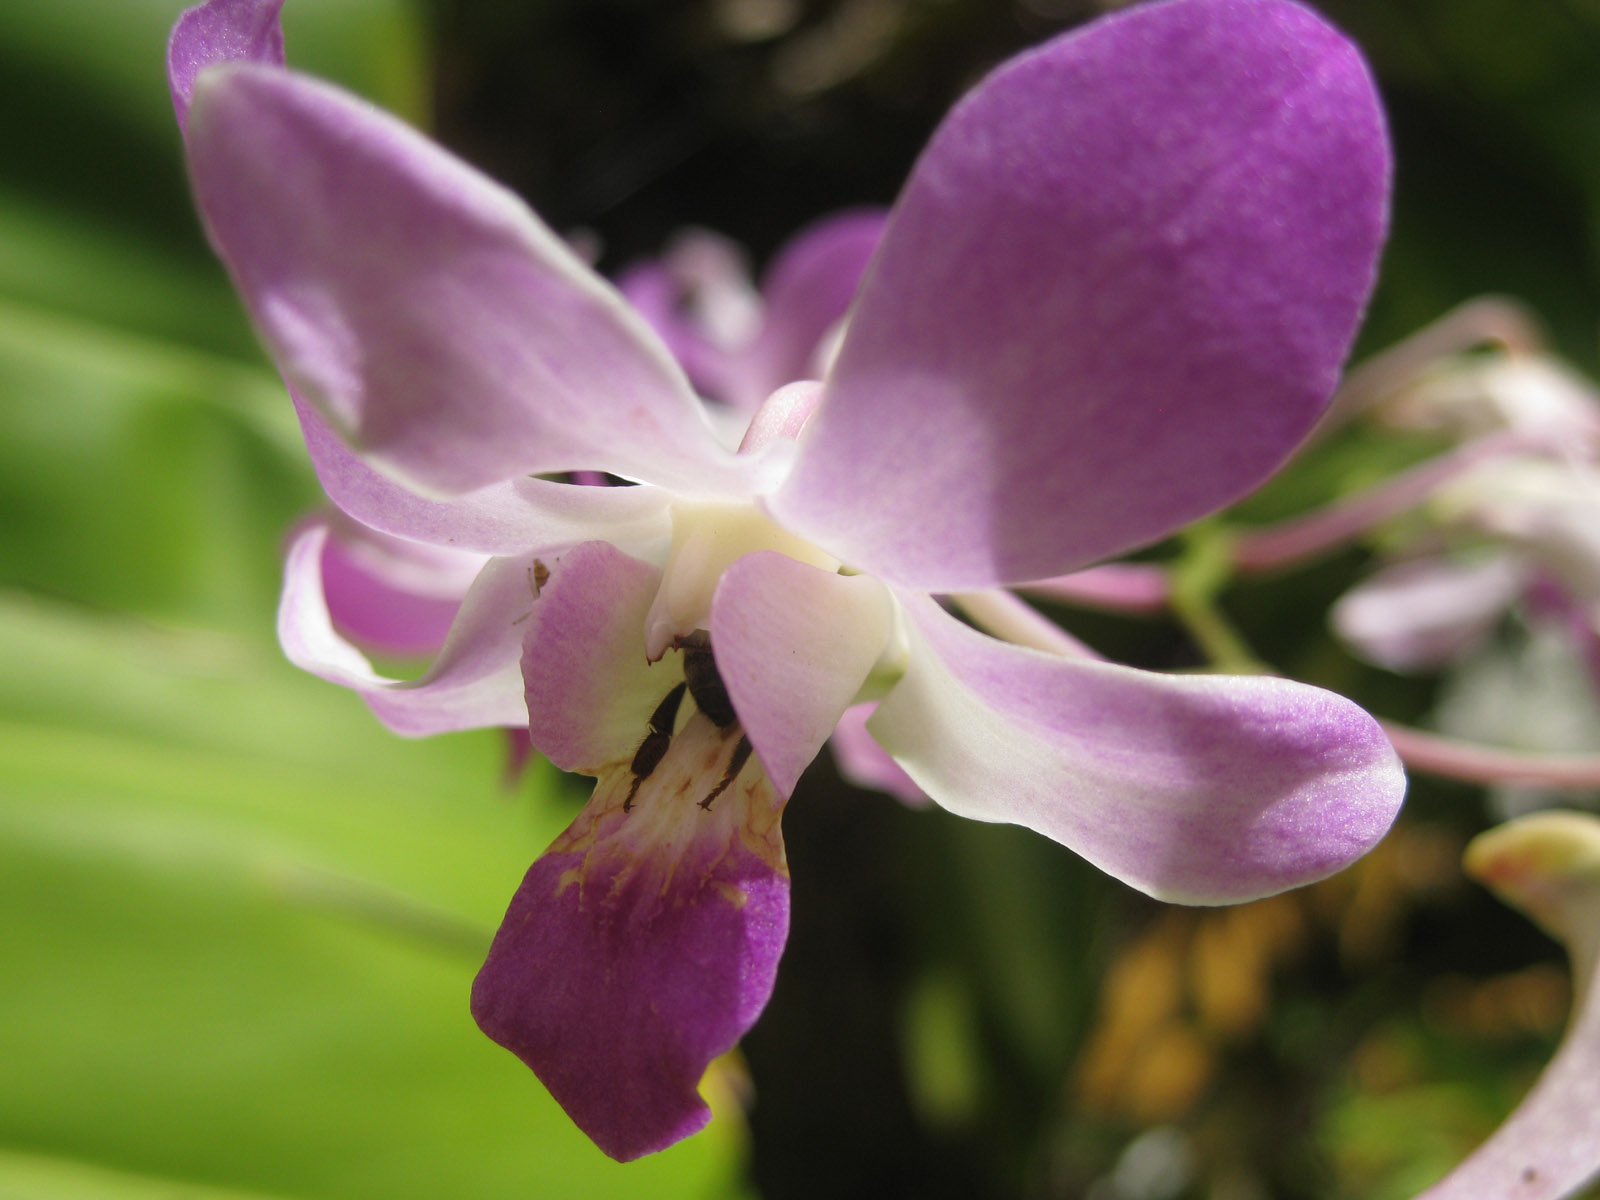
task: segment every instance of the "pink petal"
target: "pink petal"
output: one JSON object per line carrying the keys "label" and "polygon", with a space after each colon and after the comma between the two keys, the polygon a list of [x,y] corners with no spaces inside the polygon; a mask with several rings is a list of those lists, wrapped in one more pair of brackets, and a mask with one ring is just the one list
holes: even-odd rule
{"label": "pink petal", "polygon": [[739,558],[723,575],[714,595],[710,624],[711,644],[719,671],[740,723],[778,792],[790,796],[802,772],[821,749],[888,644],[893,628],[893,604],[885,588],[870,577],[841,575],[812,567],[776,552],[762,551]]}
{"label": "pink petal", "polygon": [[1420,559],[1383,568],[1344,594],[1329,612],[1333,628],[1361,657],[1393,671],[1433,669],[1455,660],[1480,643],[1530,583],[1528,567],[1514,555],[1497,553],[1471,561]]}
{"label": "pink petal", "polygon": [[611,762],[631,756],[648,730],[651,713],[682,678],[681,656],[671,653],[652,665],[645,655],[645,620],[662,575],[658,568],[631,558],[605,542],[591,542],[574,548],[555,561],[525,628],[521,661],[532,745],[562,769],[594,774]]}
{"label": "pink petal", "polygon": [[769,999],[788,926],[788,878],[778,823],[783,801],[752,763],[708,810],[696,802],[709,784],[703,768],[714,745],[712,776],[722,771],[737,739],[696,712],[637,796],[625,761],[616,763],[600,778],[594,797],[576,821],[531,868],[513,900],[473,988],[472,1011],[483,1030],[531,1067],[574,1121],[610,1156],[626,1161],[661,1149],[701,1128],[710,1116],[696,1088],[711,1060],[730,1049],[757,1018]]}
{"label": "pink petal", "polygon": [[328,529],[324,523],[311,523],[291,543],[285,567],[285,583],[278,616],[279,637],[287,657],[302,669],[360,692],[379,719],[398,734],[418,736],[471,728],[521,725],[525,718],[520,670],[521,621],[533,604],[531,561],[491,559],[467,593],[439,655],[425,674],[414,681],[398,681],[375,674],[365,657],[335,631],[324,595],[321,568]]}
{"label": "pink petal", "polygon": [[996,641],[954,620],[926,598],[901,596],[913,632],[909,670],[868,723],[872,733],[934,801],[960,815],[1026,826],[1068,846],[1105,871],[1158,898],[1187,903],[1229,903],[1268,895],[1330,875],[1363,854],[1384,835],[1399,807],[1406,784],[1400,763],[1375,721],[1352,703],[1329,692],[1278,678],[1158,675],[1101,662],[1054,656]]}
{"label": "pink petal", "polygon": [[941,124],[902,194],[864,284],[796,469],[769,503],[775,517],[852,565],[896,583],[938,592],[1049,577],[1152,540],[1240,496],[1272,472],[1310,428],[1330,396],[1372,283],[1385,220],[1389,157],[1376,93],[1355,48],[1308,10],[1283,0],[1182,0],[1134,7],[1010,61],[972,91]]}
{"label": "pink petal", "polygon": [[283,39],[279,15],[284,0],[213,0],[184,11],[175,25],[168,46],[169,86],[179,126],[185,129],[196,77],[207,67],[229,62],[249,61],[281,67],[285,62]]}
{"label": "pink petal", "polygon": [[364,525],[391,535],[453,549],[499,555],[552,552],[577,543],[601,538],[626,546],[645,545],[670,533],[669,494],[652,487],[589,487],[519,476],[448,500],[426,497],[375,470],[341,440],[317,411],[297,396],[293,398],[313,465],[325,492],[341,510]]}
{"label": "pink petal", "polygon": [[335,629],[358,644],[381,653],[405,656],[432,656],[441,648],[471,583],[487,561],[484,555],[459,552],[387,536],[347,520],[331,521],[320,561],[324,598]]}
{"label": "pink petal", "polygon": [[887,224],[887,214],[881,210],[861,209],[831,215],[804,228],[780,249],[761,286],[766,309],[763,328],[749,352],[750,394],[756,403],[787,382],[821,377],[819,350],[846,315]]}
{"label": "pink petal", "polygon": [[198,79],[189,115],[188,146],[194,187],[210,233],[288,383],[370,459],[428,489],[458,494],[528,474],[593,468],[696,492],[747,492],[750,465],[719,448],[697,398],[659,340],[613,291],[513,196],[399,122],[337,89],[279,70],[238,63],[208,70]]}

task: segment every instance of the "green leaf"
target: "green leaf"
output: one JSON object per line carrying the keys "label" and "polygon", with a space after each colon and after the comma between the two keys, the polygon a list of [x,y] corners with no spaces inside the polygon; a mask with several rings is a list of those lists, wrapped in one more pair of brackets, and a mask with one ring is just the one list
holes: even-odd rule
{"label": "green leaf", "polygon": [[0,580],[103,607],[120,608],[163,619],[260,626],[269,619],[278,585],[278,544],[290,523],[321,502],[282,385],[267,372],[0,303],[0,391],[6,396],[5,437],[0,439],[0,501],[8,514],[7,537],[0,549]]}
{"label": "green leaf", "polygon": [[99,1169],[274,1196],[336,1200],[485,1197],[730,1194],[741,1125],[730,1119],[672,1151],[626,1168],[607,1161],[575,1130],[525,1067],[476,1032],[467,1010],[467,991],[489,937],[523,871],[575,808],[546,771],[515,799],[500,788],[503,745],[494,733],[406,742],[384,733],[354,697],[266,657],[256,641],[213,632],[184,633],[14,596],[0,605],[8,667],[0,700],[0,952],[8,982],[0,991],[1,1147],[85,1166],[54,1169],[62,1191]]}

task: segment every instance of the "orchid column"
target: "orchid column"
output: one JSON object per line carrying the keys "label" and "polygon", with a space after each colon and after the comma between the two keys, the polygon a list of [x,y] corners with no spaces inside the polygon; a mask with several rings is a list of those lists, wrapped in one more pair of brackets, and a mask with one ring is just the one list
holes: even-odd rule
{"label": "orchid column", "polygon": [[[1350,45],[1309,11],[1285,0],[1179,0],[1131,10],[1011,60],[963,100],[934,135],[892,211],[825,379],[779,386],[752,417],[737,453],[724,448],[682,369],[648,324],[512,196],[390,117],[283,66],[277,0],[214,0],[184,14],[170,46],[171,83],[203,219],[292,395],[329,497],[354,521],[401,539],[489,555],[430,671],[407,684],[383,679],[332,629],[319,575],[324,528],[307,529],[291,548],[279,632],[296,663],[362,692],[381,719],[408,735],[528,720],[532,743],[558,766],[597,778],[592,802],[522,882],[473,992],[479,1023],[529,1064],[602,1150],[624,1160],[662,1148],[704,1124],[699,1075],[755,1021],[771,990],[789,913],[779,814],[802,773],[850,705],[878,700],[869,730],[932,800],[964,816],[1033,827],[1152,896],[1221,904],[1289,889],[1339,870],[1383,836],[1404,792],[1398,761],[1374,721],[1342,697],[1280,679],[1160,676],[998,641],[952,617],[936,598],[1059,574],[1159,538],[1253,488],[1291,452],[1327,402],[1369,291],[1384,225],[1389,166],[1382,121],[1367,72]],[[561,476],[603,470],[637,486],[577,487]]]}

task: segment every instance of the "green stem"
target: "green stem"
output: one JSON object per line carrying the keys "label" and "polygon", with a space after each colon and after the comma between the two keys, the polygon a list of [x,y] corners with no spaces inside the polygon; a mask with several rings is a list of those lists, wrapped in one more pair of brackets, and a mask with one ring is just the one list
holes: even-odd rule
{"label": "green stem", "polygon": [[1202,522],[1183,532],[1184,551],[1172,565],[1170,609],[1206,657],[1211,670],[1233,674],[1262,674],[1271,673],[1220,607],[1217,599],[1233,577],[1233,557],[1230,533],[1216,522]]}

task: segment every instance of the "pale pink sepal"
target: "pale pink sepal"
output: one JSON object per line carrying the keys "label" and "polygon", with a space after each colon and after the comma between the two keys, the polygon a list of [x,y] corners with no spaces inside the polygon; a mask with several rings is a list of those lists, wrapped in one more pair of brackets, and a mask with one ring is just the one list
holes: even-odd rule
{"label": "pale pink sepal", "polygon": [[1394,671],[1424,670],[1448,664],[1480,643],[1531,582],[1531,569],[1519,554],[1493,552],[1470,559],[1429,558],[1394,564],[1378,571],[1344,594],[1329,611],[1332,627],[1362,658]]}
{"label": "pale pink sepal", "polygon": [[486,556],[391,537],[335,514],[330,517],[321,562],[323,595],[335,628],[359,646],[389,655],[430,657],[442,647],[472,581],[487,563]]}
{"label": "pale pink sepal", "polygon": [[1394,819],[1406,787],[1400,762],[1375,721],[1350,701],[1325,691],[1279,678],[1157,675],[1103,662],[1056,656],[1002,643],[956,621],[929,599],[900,595],[911,629],[910,667],[868,723],[872,733],[935,802],[962,816],[1027,826],[1069,847],[1102,869],[1157,898],[1186,903],[1229,903],[1264,896],[1325,877],[1372,849]]}
{"label": "pale pink sepal", "polygon": [[873,702],[854,705],[842,714],[830,742],[841,776],[857,786],[886,793],[912,807],[923,808],[930,803],[925,793],[879,744],[866,726],[877,705]]}
{"label": "pale pink sepal", "polygon": [[1138,613],[1155,613],[1164,610],[1170,598],[1170,581],[1167,569],[1159,563],[1120,562],[1102,564],[1065,575],[1017,585],[1017,589],[1033,596],[1062,602],[1076,606],[1113,612]]}

